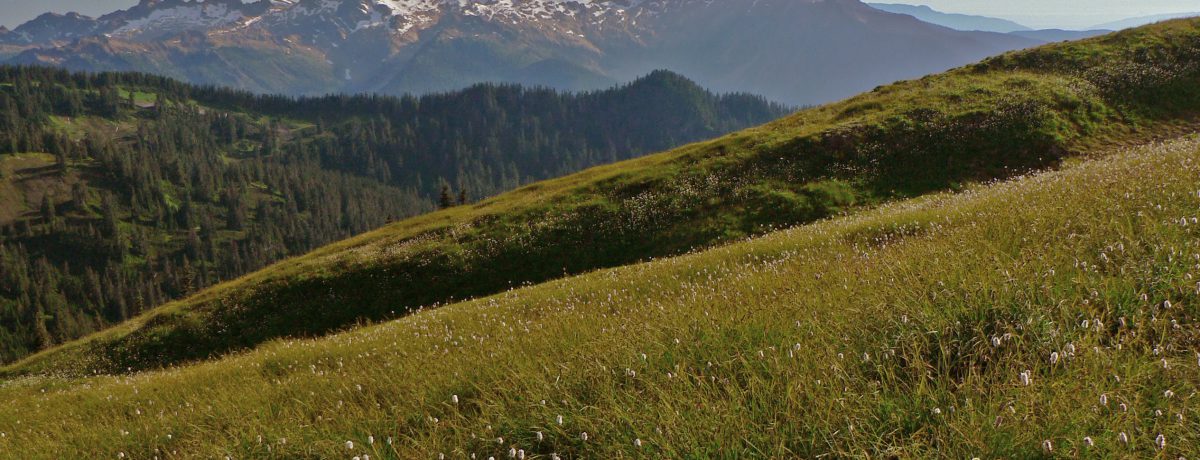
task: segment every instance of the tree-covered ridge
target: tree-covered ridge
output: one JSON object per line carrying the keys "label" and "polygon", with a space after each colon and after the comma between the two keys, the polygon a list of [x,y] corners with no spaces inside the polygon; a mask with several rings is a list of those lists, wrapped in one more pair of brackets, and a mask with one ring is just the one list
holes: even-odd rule
{"label": "tree-covered ridge", "polygon": [[454,203],[467,202],[532,181],[718,134],[781,116],[785,109],[748,95],[716,96],[675,75],[662,72],[613,90],[578,95],[512,86],[482,85],[460,92],[419,97],[332,96],[306,99],[255,95],[213,87],[195,87],[159,77],[132,73],[76,74],[44,68],[0,67],[0,361],[8,361],[125,320],[147,309],[286,257],[435,207],[442,190],[452,190]]}

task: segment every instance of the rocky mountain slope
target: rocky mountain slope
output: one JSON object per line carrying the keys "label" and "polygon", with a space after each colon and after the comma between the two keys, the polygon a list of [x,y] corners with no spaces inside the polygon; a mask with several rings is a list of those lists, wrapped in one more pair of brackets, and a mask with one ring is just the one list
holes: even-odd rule
{"label": "rocky mountain slope", "polygon": [[138,6],[94,19],[76,15],[45,15],[0,36],[0,55],[9,55],[11,63],[56,65],[75,70],[133,70],[157,73],[197,83],[227,85],[255,91],[300,94],[348,92],[419,93],[457,89],[480,81],[511,82],[576,90],[604,87],[661,68],[678,71],[717,91],[752,91],[783,103],[808,104],[841,98],[880,84],[940,71],[1000,52],[1038,44],[1038,40],[990,33],[956,31],[874,9],[856,0],[390,0],[263,0],[245,5],[236,0],[144,0]]}

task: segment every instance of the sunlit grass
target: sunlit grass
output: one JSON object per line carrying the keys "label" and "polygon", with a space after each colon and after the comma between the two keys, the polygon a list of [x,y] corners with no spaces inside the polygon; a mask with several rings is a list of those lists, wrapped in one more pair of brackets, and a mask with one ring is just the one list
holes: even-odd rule
{"label": "sunlit grass", "polygon": [[897,203],[699,253],[578,276],[433,310],[320,340],[275,342],[248,354],[161,372],[79,379],[29,378],[7,382],[0,391],[0,455],[27,458],[271,457],[276,458],[478,458],[783,457],[1022,458],[1050,456],[1193,458],[1200,454],[1196,304],[1200,297],[1200,142],[1194,138],[1132,150],[1058,171]]}

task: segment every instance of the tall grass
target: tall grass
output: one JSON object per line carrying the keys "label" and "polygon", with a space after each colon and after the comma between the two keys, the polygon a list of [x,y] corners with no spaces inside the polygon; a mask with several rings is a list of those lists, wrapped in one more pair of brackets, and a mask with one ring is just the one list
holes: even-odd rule
{"label": "tall grass", "polygon": [[0,457],[39,458],[429,458],[713,458],[776,457],[1023,458],[1058,457],[1192,458],[1200,456],[1200,419],[1197,305],[1200,295],[1200,139],[1192,138],[1134,149],[1057,171],[897,203],[698,253],[577,276],[414,314],[395,321],[312,341],[276,341],[247,354],[165,371],[75,379],[32,377],[6,382],[0,390]]}

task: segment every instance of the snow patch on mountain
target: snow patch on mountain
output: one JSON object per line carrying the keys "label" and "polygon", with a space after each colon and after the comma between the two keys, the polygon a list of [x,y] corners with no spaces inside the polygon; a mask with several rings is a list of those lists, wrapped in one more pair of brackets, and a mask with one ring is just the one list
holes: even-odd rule
{"label": "snow patch on mountain", "polygon": [[113,32],[119,34],[126,34],[154,29],[179,31],[183,30],[204,29],[221,27],[236,23],[245,17],[241,11],[233,9],[222,3],[200,2],[153,10],[144,17],[130,20]]}

